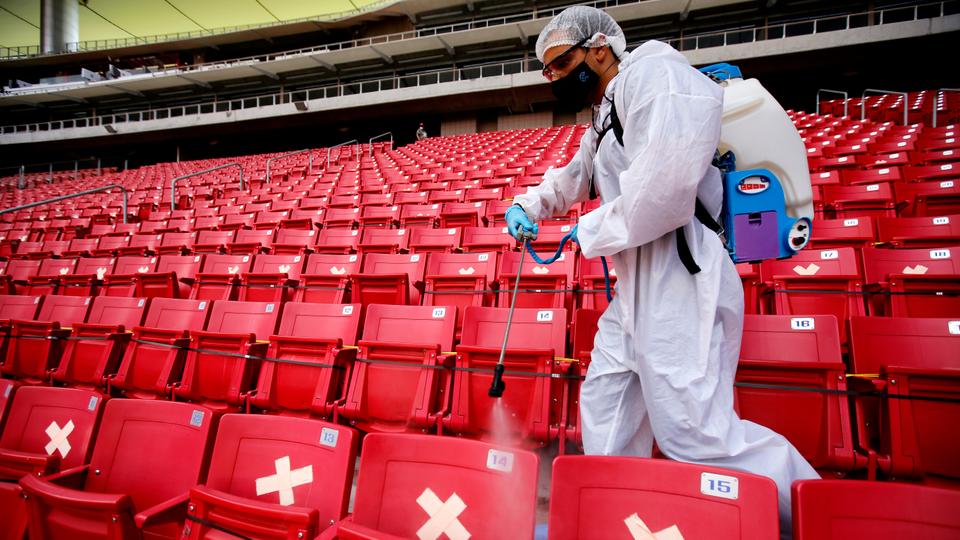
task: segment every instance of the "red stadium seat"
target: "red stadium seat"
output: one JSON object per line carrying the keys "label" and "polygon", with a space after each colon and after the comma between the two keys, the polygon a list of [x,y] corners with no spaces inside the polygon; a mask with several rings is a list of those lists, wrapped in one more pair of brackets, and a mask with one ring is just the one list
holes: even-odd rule
{"label": "red stadium seat", "polygon": [[524,308],[573,308],[573,296],[576,255],[571,252],[565,252],[551,265],[541,265],[535,261],[527,253],[509,252],[501,254],[498,275],[500,291],[499,305],[505,307],[510,306],[512,293],[517,276],[518,266],[523,259],[523,269],[520,275],[521,286],[517,296],[516,306]]}
{"label": "red stadium seat", "polygon": [[[440,204],[406,204],[401,207],[400,220],[400,226],[404,228],[419,227],[433,228],[438,223],[442,216]],[[404,194],[402,193],[398,195],[398,204],[402,195],[418,195],[416,194]]]}
{"label": "red stadium seat", "polygon": [[313,538],[321,531],[345,516],[350,497],[359,436],[350,428],[313,420],[264,416],[230,414],[221,419],[205,484],[192,488],[185,532],[180,538],[200,540],[218,534],[222,528],[246,537]]}
{"label": "red stadium seat", "polygon": [[324,217],[324,228],[343,228],[352,229],[359,225],[359,208],[351,207],[354,203],[351,197],[347,207],[335,207],[333,201],[331,204]]}
{"label": "red stadium seat", "polygon": [[506,227],[465,227],[463,233],[462,248],[464,252],[478,253],[487,252],[504,252],[510,250],[517,246],[517,241],[508,235]]}
{"label": "red stadium seat", "polygon": [[26,286],[21,294],[33,295],[56,294],[59,288],[61,276],[74,273],[78,259],[58,259],[48,258],[42,260],[38,271],[36,275],[28,278]]}
{"label": "red stadium seat", "polygon": [[438,253],[430,255],[426,269],[423,302],[424,306],[447,306],[456,307],[458,312],[457,335],[459,336],[463,318],[464,309],[469,306],[493,306],[496,298],[493,292],[497,258],[495,253],[478,253],[462,254]]}
{"label": "red stadium seat", "polygon": [[27,523],[27,508],[18,482],[24,476],[42,476],[84,465],[89,461],[93,446],[92,439],[99,421],[104,400],[102,396],[90,391],[62,388],[26,387],[17,392],[7,425],[0,440],[0,505],[3,509],[4,519],[0,521],[0,539],[23,539]]}
{"label": "red stadium seat", "polygon": [[960,245],[960,215],[951,215],[950,216],[920,217],[882,218],[878,219],[878,238],[880,242],[886,242],[897,248],[905,247],[926,248],[947,247]]}
{"label": "red stadium seat", "polygon": [[222,253],[226,250],[226,246],[232,243],[235,236],[236,232],[231,230],[227,231],[200,230],[194,246],[194,251],[200,253]]}
{"label": "red stadium seat", "polygon": [[35,320],[11,320],[9,342],[6,353],[6,358],[0,369],[4,375],[14,378],[25,384],[43,384],[49,381],[52,372],[59,363],[64,346],[64,339],[70,335],[69,327],[76,322],[83,322],[90,307],[90,297],[79,297],[55,295],[48,295],[42,300],[39,312]]}
{"label": "red stadium seat", "polygon": [[827,186],[823,187],[824,199],[829,214],[838,219],[843,219],[859,217],[896,217],[896,212],[893,193],[890,183],[876,183],[852,186]]}
{"label": "red stadium seat", "polygon": [[362,231],[361,235],[361,239],[358,250],[362,253],[406,253],[408,249],[409,239],[408,231],[404,229],[369,228]]}
{"label": "red stadium seat", "polygon": [[762,538],[778,538],[777,486],[769,478],[730,470],[658,459],[604,456],[560,456],[554,460],[550,502],[549,536],[557,540],[585,540],[617,538],[708,538],[712,540],[744,540]]}
{"label": "red stadium seat", "polygon": [[[579,307],[583,309],[598,310],[606,309],[608,303],[606,292],[606,281],[604,275],[603,266],[600,258],[588,259],[579,255],[578,273],[576,280],[579,284],[580,289],[577,294]],[[607,260],[610,282],[610,293],[614,294],[617,276],[611,260]],[[521,278],[521,283],[524,283],[524,278]]]}
{"label": "red stadium seat", "polygon": [[240,275],[238,301],[272,302],[279,303],[289,301],[294,297],[304,263],[304,257],[300,255],[257,255],[254,259],[251,271]]}
{"label": "red stadium seat", "polygon": [[898,204],[903,205],[900,216],[934,216],[953,215],[960,213],[960,181],[954,180],[943,180],[941,181],[900,184],[895,185],[895,191]]}
{"label": "red stadium seat", "polygon": [[201,479],[211,433],[211,411],[192,404],[156,401],[114,399],[107,402],[90,464],[42,478],[27,476],[20,481],[27,498],[30,537],[37,539],[70,538],[171,538],[179,536],[185,519],[189,491]]}
{"label": "red stadium seat", "polygon": [[581,381],[586,375],[590,362],[596,334],[598,330],[598,322],[604,311],[599,310],[578,309],[574,314],[571,332],[572,336],[572,359],[576,362],[568,367],[573,373],[581,378],[573,377],[569,378],[568,391],[569,400],[566,412],[566,437],[567,441],[582,449],[582,429],[579,411],[579,398]]}
{"label": "red stadium seat", "polygon": [[315,248],[315,253],[326,254],[345,254],[356,253],[358,249],[360,238],[360,231],[347,228],[326,228],[320,231]]}
{"label": "red stadium seat", "polygon": [[299,255],[304,256],[313,251],[317,238],[317,231],[313,229],[293,229],[281,228],[277,233],[273,244],[271,248],[271,253],[277,255]]}
{"label": "red stadium seat", "polygon": [[452,358],[441,353],[452,350],[456,317],[455,308],[416,306],[395,306],[374,304],[367,307],[356,363],[352,371],[344,406],[339,412],[354,425],[365,431],[418,431],[436,428],[449,400],[449,375],[437,367],[452,365]]}
{"label": "red stadium seat", "polygon": [[524,444],[532,446],[545,446],[562,434],[564,384],[553,375],[564,374],[568,365],[555,361],[555,357],[563,356],[566,346],[566,311],[562,309],[529,309],[517,308],[514,314],[504,361],[506,390],[500,399],[491,399],[487,394],[501,350],[509,308],[468,307],[466,311],[461,342],[458,346],[450,412],[443,420],[443,429],[450,434],[497,441],[502,444]]}
{"label": "red stadium seat", "polygon": [[273,242],[274,233],[273,229],[256,229],[252,230],[242,229],[237,231],[233,242],[226,246],[227,253],[234,255],[251,255],[268,252]]}
{"label": "red stadium seat", "polygon": [[73,296],[96,296],[99,292],[103,277],[112,271],[116,260],[111,257],[85,257],[79,259],[73,273],[60,276],[58,293]]}
{"label": "red stadium seat", "polygon": [[818,219],[812,228],[812,232],[808,247],[814,249],[828,249],[844,247],[861,247],[872,246],[876,241],[875,222],[873,218],[867,217],[839,219]]}
{"label": "red stadium seat", "polygon": [[339,304],[350,301],[350,276],[358,272],[360,268],[360,256],[353,254],[319,254],[311,254],[307,259],[306,266],[300,277],[301,281],[300,287],[295,296],[295,301],[302,302],[331,303]]}
{"label": "red stadium seat", "polygon": [[108,378],[116,373],[123,350],[132,336],[125,331],[140,325],[145,313],[146,298],[124,298],[103,296],[94,298],[86,321],[73,323],[70,336],[71,340],[67,342],[58,367],[53,373],[53,380],[74,387],[94,389],[102,392],[106,389]]}
{"label": "red stadium seat", "polygon": [[203,255],[160,255],[155,271],[137,274],[134,278],[135,286],[134,296],[150,298],[156,297],[181,298],[188,297],[197,275],[203,263]]}
{"label": "red stadium seat", "polygon": [[253,255],[225,255],[213,254],[205,256],[200,271],[196,276],[191,292],[190,298],[201,300],[232,300],[236,298],[240,274],[249,272],[252,264]]}
{"label": "red stadium seat", "polygon": [[170,397],[174,384],[181,378],[190,333],[201,330],[207,322],[211,302],[200,300],[153,298],[142,326],[134,327],[131,342],[127,347],[116,376],[109,380],[110,386],[120,391],[127,397],[146,399],[157,399]]}
{"label": "red stadium seat", "polygon": [[378,304],[419,305],[427,254],[391,254],[371,253],[364,256],[361,272],[351,276],[352,292],[351,301],[365,305]]}
{"label": "red stadium seat", "polygon": [[430,252],[439,253],[452,253],[460,250],[460,246],[462,230],[458,228],[439,229],[425,228],[420,227],[407,230],[410,235],[409,246],[411,252],[416,253],[426,253]]}
{"label": "red stadium seat", "polygon": [[277,303],[217,301],[213,303],[208,321],[203,331],[190,332],[190,349],[187,353],[180,385],[175,390],[175,395],[181,399],[202,403],[218,413],[227,410],[237,411],[245,405],[246,393],[254,387],[259,370],[261,361],[250,357],[263,357],[267,348],[265,340],[275,333],[281,304]]}
{"label": "red stadium seat", "polygon": [[872,384],[891,395],[891,399],[873,400],[861,397],[856,400],[861,445],[877,453],[879,468],[891,476],[917,476],[929,474],[960,479],[960,463],[955,457],[960,454],[960,443],[955,430],[949,428],[960,422],[960,376],[956,361],[960,356],[960,321],[950,319],[922,318],[857,317],[851,320],[851,340],[852,368],[856,373],[878,375]]}
{"label": "red stadium seat", "polygon": [[136,280],[139,275],[156,271],[158,257],[138,256],[122,256],[117,258],[113,271],[105,275],[103,281],[103,294],[110,296],[130,297],[135,296]]}
{"label": "red stadium seat", "polygon": [[765,315],[746,315],[744,321],[743,336],[737,374],[736,393],[740,416],[772,429],[786,437],[814,467],[846,472],[862,467],[867,461],[855,451],[847,396],[841,393],[846,390],[845,366],[842,361],[837,320],[831,315],[800,317]]}
{"label": "red stadium seat", "polygon": [[464,203],[450,202],[443,205],[443,210],[440,216],[439,226],[442,228],[459,227],[482,227],[485,223],[486,203],[482,202]]}
{"label": "red stadium seat", "polygon": [[871,313],[899,317],[960,317],[960,243],[950,247],[923,249],[863,249],[864,276],[868,292],[874,293],[871,297]]}
{"label": "red stadium seat", "polygon": [[3,274],[9,281],[10,291],[15,294],[24,294],[28,280],[37,275],[41,264],[41,260],[31,260],[13,259],[8,262]]}
{"label": "red stadium seat", "polygon": [[900,483],[847,480],[805,480],[793,484],[793,527],[795,540],[867,540],[881,538],[921,538],[927,540],[951,540],[960,536],[960,515],[956,510],[960,505],[960,491]]}
{"label": "red stadium seat", "polygon": [[360,462],[361,471],[353,514],[321,535],[320,539],[349,538],[499,538],[508,530],[511,539],[532,540],[536,514],[538,459],[532,452],[495,447],[481,442],[410,434],[370,434],[364,441]]}
{"label": "red stadium seat", "polygon": [[256,390],[251,396],[249,404],[268,413],[333,418],[336,407],[342,403],[350,368],[356,355],[356,349],[346,348],[355,346],[360,319],[360,305],[289,303],[285,306],[278,333],[270,337],[270,347],[266,355],[268,359],[261,368]]}
{"label": "red stadium seat", "polygon": [[400,216],[400,207],[395,205],[389,206],[385,206],[365,205],[361,210],[359,221],[361,228],[392,228],[398,224]]}

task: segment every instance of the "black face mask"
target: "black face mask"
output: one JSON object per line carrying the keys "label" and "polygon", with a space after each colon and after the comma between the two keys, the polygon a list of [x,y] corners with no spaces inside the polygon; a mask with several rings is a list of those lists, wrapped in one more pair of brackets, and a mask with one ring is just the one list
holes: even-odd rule
{"label": "black face mask", "polygon": [[562,108],[568,109],[573,112],[578,112],[588,105],[591,97],[599,84],[600,78],[587,64],[585,59],[567,75],[551,83],[551,90],[553,94],[559,101]]}

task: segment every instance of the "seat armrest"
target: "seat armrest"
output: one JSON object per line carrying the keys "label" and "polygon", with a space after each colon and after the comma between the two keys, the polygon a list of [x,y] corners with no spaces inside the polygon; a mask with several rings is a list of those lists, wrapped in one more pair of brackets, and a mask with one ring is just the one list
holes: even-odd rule
{"label": "seat armrest", "polygon": [[201,485],[193,488],[189,495],[190,503],[201,502],[235,513],[242,513],[252,515],[258,521],[268,522],[272,521],[285,526],[305,528],[317,525],[319,512],[315,509],[293,506],[282,506],[275,504],[237,496]]}
{"label": "seat armrest", "polygon": [[187,503],[189,499],[189,494],[184,493],[140,512],[135,515],[134,520],[137,526],[142,529],[148,526],[153,525],[159,522],[172,521],[183,522],[187,509]]}
{"label": "seat armrest", "polygon": [[20,481],[21,488],[31,496],[50,501],[55,501],[61,505],[88,511],[118,513],[128,510],[132,505],[132,501],[128,495],[90,492],[60,486],[46,479],[29,476],[25,476]]}
{"label": "seat armrest", "polygon": [[330,538],[337,538],[340,540],[402,540],[402,537],[397,536],[375,530],[371,528],[363,526],[349,520],[343,520],[337,527],[337,531],[336,536]]}

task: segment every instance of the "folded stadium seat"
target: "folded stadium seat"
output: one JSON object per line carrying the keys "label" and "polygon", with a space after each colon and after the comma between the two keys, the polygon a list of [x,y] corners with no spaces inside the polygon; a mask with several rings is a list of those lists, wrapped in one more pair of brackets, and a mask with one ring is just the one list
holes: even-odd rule
{"label": "folded stadium seat", "polygon": [[10,324],[11,320],[35,320],[40,307],[40,303],[44,297],[40,296],[8,295],[0,295],[0,359],[5,359],[7,350],[9,343],[8,339],[11,327]]}
{"label": "folded stadium seat", "polygon": [[744,540],[758,538],[777,538],[779,529],[776,485],[769,478],[731,470],[650,458],[602,456],[560,456],[554,460],[550,500],[549,537],[557,540],[625,538],[708,538],[718,540]]}
{"label": "folded stadium seat", "polygon": [[944,162],[956,162],[960,157],[960,151],[953,149],[941,149],[937,150],[933,150],[923,151],[919,153],[918,163],[927,164],[932,164]]}
{"label": "folded stadium seat", "polygon": [[227,253],[231,255],[251,255],[263,253],[269,253],[270,247],[273,242],[274,233],[273,229],[241,229],[237,231],[233,242],[226,245]]}
{"label": "folded stadium seat", "polygon": [[792,490],[793,514],[793,536],[795,540],[840,540],[884,538],[920,538],[932,540],[951,540],[960,536],[960,515],[956,511],[960,502],[960,491],[903,483],[848,480],[805,480],[794,483]]}
{"label": "folded stadium seat", "polygon": [[895,189],[898,203],[901,207],[900,216],[938,216],[956,214],[960,213],[960,181],[954,180],[942,180],[940,181],[896,184]]}
{"label": "folded stadium seat", "polygon": [[910,167],[907,167],[903,174],[908,181],[938,181],[952,179],[956,180],[960,175],[960,162],[955,162],[951,163],[943,163]]}
{"label": "folded stadium seat", "polygon": [[573,376],[568,381],[568,400],[565,425],[566,433],[565,441],[561,441],[561,452],[565,451],[567,441],[582,451],[582,428],[579,411],[579,403],[580,387],[589,367],[596,334],[598,330],[598,322],[603,313],[603,310],[579,309],[574,313],[571,331],[572,347],[572,359],[576,362],[569,367]]}
{"label": "folded stadium seat", "polygon": [[308,258],[303,272],[300,276],[300,285],[293,300],[300,302],[331,303],[338,304],[350,301],[350,276],[360,271],[360,256],[355,254],[311,254]]}
{"label": "folded stadium seat", "polygon": [[158,257],[138,256],[121,256],[116,259],[112,273],[106,273],[103,278],[100,295],[130,297],[135,296],[136,280],[138,275],[156,271]]}
{"label": "folded stadium seat", "polygon": [[85,257],[77,260],[77,264],[72,274],[61,275],[59,281],[58,294],[74,296],[98,296],[105,275],[112,272],[116,259],[111,257]]}
{"label": "folded stadium seat", "polygon": [[165,298],[153,298],[150,303],[142,326],[134,326],[130,342],[126,348],[116,375],[108,380],[109,387],[118,389],[125,397],[145,399],[164,399],[170,397],[174,383],[180,380],[188,346],[190,333],[201,330],[207,322],[211,301]]}
{"label": "folded stadium seat", "polygon": [[256,255],[254,259],[250,272],[240,274],[240,278],[238,300],[243,301],[282,303],[293,299],[295,295],[304,263],[304,257],[300,255]]}
{"label": "folded stadium seat", "polygon": [[890,183],[877,183],[852,186],[824,186],[823,196],[828,217],[843,219],[858,217],[896,217],[896,209],[892,189]]}
{"label": "folded stadium seat", "polygon": [[860,218],[837,219],[816,219],[816,224],[813,228],[808,248],[819,249],[825,249],[845,247],[857,248],[871,246],[876,242],[875,219],[868,217],[858,217]]}
{"label": "folded stadium seat", "polygon": [[487,394],[492,382],[493,370],[499,359],[509,308],[467,307],[465,312],[461,342],[458,346],[449,414],[443,417],[442,429],[452,435],[496,441],[500,444],[538,446],[545,446],[557,438],[563,438],[566,406],[565,382],[560,377],[569,372],[569,363],[555,360],[565,354],[567,313],[565,309],[531,309],[517,308],[514,313],[504,360],[505,372],[503,379],[506,389],[501,398],[491,399]]}
{"label": "folded stadium seat", "polygon": [[774,314],[783,315],[834,315],[840,327],[841,343],[846,347],[847,341],[846,322],[853,316],[867,315],[863,289],[863,275],[860,270],[857,252],[851,247],[825,250],[805,249],[788,259],[763,261],[760,266],[765,296],[772,295],[772,303],[761,297],[761,309],[766,305],[771,306]]}
{"label": "folded stadium seat", "polygon": [[859,166],[855,156],[849,155],[850,156],[826,157],[818,158],[816,171],[822,171],[842,169],[853,169]]}
{"label": "folded stadium seat", "polygon": [[[764,287],[761,277],[759,264],[751,263],[737,263],[736,267],[742,283],[744,298],[744,312],[747,314],[756,314],[769,311],[769,309],[766,305],[766,298],[763,297]],[[582,289],[587,287],[580,281]],[[605,295],[601,299],[606,300]],[[760,306],[763,301],[764,305]]]}
{"label": "folded stadium seat", "polygon": [[507,227],[467,227],[463,228],[463,238],[461,243],[463,251],[472,253],[487,252],[506,252],[514,249],[519,245],[517,241],[508,234]]}
{"label": "folded stadium seat", "polygon": [[462,327],[464,309],[469,306],[494,306],[496,298],[494,292],[497,257],[495,253],[472,253],[468,254],[436,253],[430,255],[425,271],[423,301],[423,306],[445,306],[456,307],[458,315],[456,329],[458,338]]}
{"label": "folded stadium seat", "polygon": [[449,202],[442,205],[442,211],[439,217],[439,227],[443,228],[458,227],[479,227],[485,225],[486,202],[463,203],[453,202]]}
{"label": "folded stadium seat", "polygon": [[129,246],[131,237],[126,235],[110,235],[108,236],[101,236],[98,242],[97,249],[90,253],[94,256],[117,256],[119,251]]}
{"label": "folded stadium seat", "polygon": [[90,307],[90,297],[82,297],[55,295],[46,295],[40,303],[40,308],[35,320],[23,320],[11,319],[5,360],[0,367],[2,374],[18,380],[23,384],[46,384],[59,363],[64,346],[64,341],[70,334],[70,328],[74,323],[83,322]]}
{"label": "folded stadium seat", "polygon": [[247,230],[252,229],[254,225],[255,214],[251,213],[239,213],[235,214],[228,214],[224,216],[224,220],[220,228],[222,230],[235,230],[237,231],[246,229]]}
{"label": "folded stadium seat", "polygon": [[134,277],[135,287],[134,296],[150,298],[156,297],[183,298],[188,297],[195,282],[197,274],[203,262],[203,255],[163,255],[158,258],[157,265],[154,272],[139,273]]}
{"label": "folded stadium seat", "polygon": [[104,399],[96,393],[84,390],[62,388],[26,387],[18,390],[10,411],[9,421],[0,441],[0,505],[3,509],[4,519],[0,521],[0,539],[21,540],[25,536],[27,521],[27,507],[18,482],[24,476],[43,476],[84,465],[89,461],[93,446],[91,442],[101,415]]}
{"label": "folded stadium seat", "polygon": [[236,231],[228,231],[200,230],[193,246],[194,253],[222,253],[226,251],[226,246],[233,243]]}
{"label": "folded stadium seat", "polygon": [[462,203],[464,202],[464,190],[460,189],[456,190],[438,190],[430,191],[428,202],[435,204]]}
{"label": "folded stadium seat", "polygon": [[193,227],[193,221],[189,218],[178,218],[174,219],[169,219],[164,227],[155,231],[156,232],[167,234],[178,233],[189,233]]}
{"label": "folded stadium seat", "polygon": [[357,252],[360,240],[360,231],[355,229],[343,228],[325,228],[320,230],[315,248],[315,253],[328,254],[348,254]]}
{"label": "folded stadium seat", "polygon": [[401,228],[421,227],[434,228],[440,220],[442,215],[440,204],[407,204],[400,207],[400,219],[399,223]]}
{"label": "folded stadium seat", "polygon": [[275,255],[296,255],[305,256],[313,252],[317,238],[317,231],[313,229],[297,229],[281,228],[277,232],[273,243],[270,252]]}
{"label": "folded stadium seat", "polygon": [[[216,230],[224,223],[225,217],[217,215],[213,209],[208,210],[213,213],[209,215],[200,215],[198,209],[198,216],[194,219],[193,230],[199,232]],[[196,252],[196,247],[194,249]]]}
{"label": "folded stadium seat", "polygon": [[37,275],[40,269],[41,260],[10,259],[7,263],[7,265],[4,271],[4,275],[8,283],[8,290],[15,294],[24,294],[29,280]]}
{"label": "folded stadium seat", "polygon": [[94,450],[89,464],[42,478],[26,476],[20,482],[27,499],[30,538],[173,538],[180,535],[187,510],[188,492],[201,480],[212,432],[211,411],[197,405],[169,402],[114,399],[106,404]]}
{"label": "folded stadium seat", "polygon": [[261,211],[257,213],[254,223],[254,229],[266,229],[275,230],[289,217],[289,211]]}
{"label": "folded stadium seat", "polygon": [[395,306],[375,304],[367,306],[356,362],[351,372],[344,405],[336,412],[364,431],[386,431],[397,432],[436,429],[449,401],[450,374],[437,368],[443,366],[450,367],[453,363],[452,356],[442,354],[452,349],[456,317],[456,308],[417,306]]}
{"label": "folded stadium seat", "polygon": [[66,344],[59,365],[52,375],[54,381],[73,387],[95,390],[106,394],[108,379],[116,373],[123,351],[132,336],[129,330],[140,325],[145,313],[147,298],[125,298],[104,296],[94,298],[85,322],[73,322],[69,340]]}
{"label": "folded stadium seat", "polygon": [[350,497],[359,437],[351,428],[314,420],[268,416],[230,414],[223,417],[220,423],[206,481],[191,490],[187,519],[181,538],[199,540],[226,530],[231,534],[246,537],[311,538],[345,516]]}
{"label": "folded stadium seat", "polygon": [[393,254],[371,253],[364,255],[360,273],[351,275],[351,301],[365,306],[372,304],[419,305],[423,283],[427,254]]}
{"label": "folded stadium seat", "polygon": [[398,223],[400,215],[400,207],[395,205],[393,206],[362,206],[359,221],[361,228],[385,228],[389,229],[393,227]]}
{"label": "folded stadium seat", "polygon": [[205,256],[200,272],[196,276],[190,295],[191,299],[212,300],[231,300],[236,297],[240,274],[249,272],[253,257],[249,255],[225,255],[213,254]]}
{"label": "folded stadium seat", "polygon": [[47,258],[49,254],[43,251],[43,243],[39,241],[20,241],[15,254],[16,258],[41,259]]}
{"label": "folded stadium seat", "polygon": [[116,250],[119,255],[144,255],[155,254],[157,246],[160,244],[163,235],[154,233],[139,233],[131,236],[129,242],[125,247],[121,247]]}
{"label": "folded stadium seat", "polygon": [[352,229],[359,225],[359,208],[351,207],[331,207],[327,209],[324,218],[324,228],[343,228]]}
{"label": "folded stadium seat", "polygon": [[[411,191],[409,192],[398,192],[394,197],[393,204],[402,205],[422,206],[427,205],[429,194],[425,191]],[[404,183],[402,184],[395,184],[399,186],[409,186],[409,184]]]}
{"label": "folded stadium seat", "polygon": [[368,228],[370,229],[361,229],[361,239],[358,248],[360,253],[405,253],[408,251],[409,239],[408,231],[403,229]]}
{"label": "folded stadium seat", "polygon": [[505,226],[505,213],[514,203],[511,201],[504,201],[498,200],[488,202],[485,210],[486,214],[485,215],[488,225],[492,228],[496,225]]}
{"label": "folded stadium seat", "polygon": [[744,330],[737,373],[736,394],[740,417],[768,427],[786,437],[812,466],[842,474],[866,466],[866,457],[855,451],[849,404],[847,397],[846,369],[842,360],[837,319],[831,315],[800,317],[768,315],[747,315],[744,320]]}
{"label": "folded stadium seat", "polygon": [[197,238],[197,232],[165,232],[160,242],[156,248],[157,255],[181,255],[191,253]]}
{"label": "folded stadium seat", "polygon": [[280,303],[219,301],[213,303],[208,321],[203,331],[190,332],[190,349],[187,353],[181,380],[174,390],[175,397],[204,404],[217,414],[240,411],[245,404],[246,395],[256,382],[261,361],[250,357],[263,357],[267,348],[267,338],[275,333],[281,308]]}
{"label": "folded stadium seat", "polygon": [[894,248],[931,248],[955,246],[960,245],[960,215],[948,215],[950,216],[922,217],[881,218],[878,221],[878,241],[891,244]]}
{"label": "folded stadium seat", "polygon": [[412,253],[452,253],[460,250],[460,245],[462,233],[462,229],[458,228],[438,229],[420,227],[416,227],[412,229],[408,229],[409,239],[409,248]]}
{"label": "folded stadium seat", "polygon": [[[577,293],[577,306],[584,309],[605,309],[608,304],[606,292],[606,282],[602,263],[600,258],[588,259],[578,254],[579,263],[577,267],[576,281],[580,288]],[[614,294],[617,277],[615,268],[613,267],[612,260],[607,260],[610,282],[610,293]],[[548,255],[548,251],[542,255]]]}
{"label": "folded stadium seat", "polygon": [[365,471],[359,480],[353,514],[321,534],[319,539],[350,538],[499,538],[508,530],[511,538],[532,540],[536,515],[538,460],[534,453],[522,450],[501,448],[480,442],[411,434],[371,434],[365,439],[359,467]]}
{"label": "folded stadium seat", "polygon": [[[532,241],[531,243],[535,251],[543,256],[552,256],[557,250],[563,237],[571,232],[572,226],[568,224],[560,225],[548,225],[546,220],[539,228],[537,239]],[[576,250],[576,243],[572,241],[568,241],[564,246],[564,250],[571,251]]]}
{"label": "folded stadium seat", "polygon": [[960,320],[940,318],[921,318],[858,317],[851,320],[851,369],[867,378],[868,388],[885,391],[891,398],[878,400],[864,397],[855,398],[860,445],[875,453],[880,470],[893,477],[932,475],[960,479],[960,463],[955,457],[960,454],[960,444],[955,431],[949,428],[960,422],[960,374],[955,360],[960,357]]}
{"label": "folded stadium seat", "polygon": [[142,222],[139,230],[139,234],[135,234],[134,238],[141,235],[145,236],[156,235],[163,232],[167,227],[167,220],[158,220],[156,221],[146,221]]}
{"label": "folded stadium seat", "polygon": [[44,253],[46,257],[61,257],[65,251],[69,250],[70,240],[45,240],[42,244],[42,248],[41,253]]}
{"label": "folded stadium seat", "polygon": [[500,292],[498,304],[503,307],[510,306],[519,263],[523,257],[523,269],[520,276],[520,289],[517,296],[516,306],[527,308],[567,308],[572,315],[575,284],[575,270],[576,254],[572,252],[563,252],[555,262],[549,265],[540,265],[526,254],[515,252],[507,252],[500,255],[498,278]]}
{"label": "folded stadium seat", "polygon": [[925,249],[882,249],[864,248],[863,253],[865,282],[872,314],[900,317],[960,317],[960,242],[952,247]]}
{"label": "folded stadium seat", "polygon": [[465,190],[464,202],[493,201],[500,201],[503,197],[503,188],[497,188],[485,189],[479,188],[475,188],[471,189]]}
{"label": "folded stadium seat", "polygon": [[843,185],[850,185],[874,184],[882,182],[901,182],[903,178],[899,167],[884,167],[880,168],[863,170],[855,169],[843,169],[840,174]]}
{"label": "folded stadium seat", "polygon": [[[360,200],[356,186],[351,186],[349,189],[337,188],[337,192],[331,196],[328,205],[329,210],[327,216],[329,220],[331,215],[345,216],[349,213],[344,211],[354,212],[355,206],[357,211],[355,214],[359,214],[359,204]],[[333,210],[338,210],[338,212],[333,212]]]}
{"label": "folded stadium seat", "polygon": [[61,276],[73,273],[79,259],[59,259],[47,258],[41,260],[39,269],[35,275],[28,278],[27,283],[21,294],[32,295],[56,294],[60,286],[60,280]]}
{"label": "folded stadium seat", "polygon": [[360,304],[345,305],[301,303],[286,303],[277,335],[270,336],[270,346],[266,355],[268,359],[261,368],[256,388],[248,401],[248,405],[272,414],[336,418],[336,407],[342,405],[350,370],[356,355],[356,340],[360,318]]}

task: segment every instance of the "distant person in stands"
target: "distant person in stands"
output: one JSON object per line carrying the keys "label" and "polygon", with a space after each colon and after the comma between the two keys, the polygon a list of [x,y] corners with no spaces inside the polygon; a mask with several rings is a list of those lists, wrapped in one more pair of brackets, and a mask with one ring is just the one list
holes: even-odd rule
{"label": "distant person in stands", "polygon": [[426,139],[428,136],[423,123],[420,123],[416,133],[417,140],[420,141]]}
{"label": "distant person in stands", "polygon": [[602,206],[582,216],[572,232],[586,258],[611,257],[617,273],[616,295],[600,320],[589,369],[581,390],[580,407],[585,452],[594,455],[651,456],[653,442],[671,459],[762,474],[777,483],[782,536],[791,536],[790,485],[796,480],[820,477],[787,439],[765,427],[739,418],[733,408],[733,386],[742,335],[744,305],[741,279],[720,238],[694,216],[698,199],[712,219],[717,219],[722,201],[721,175],[712,163],[720,138],[724,89],[691,66],[684,56],[666,44],[650,40],[628,54],[622,29],[604,10],[577,5],[558,14],[539,35],[535,50],[559,104],[575,111],[592,106],[593,126],[584,133],[577,153],[566,167],[547,170],[541,184],[516,197],[505,218],[511,235],[537,234],[536,221],[567,213],[574,204],[599,196]]}

